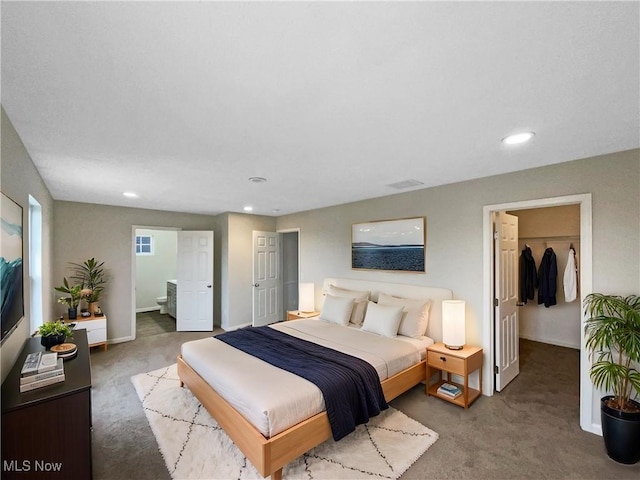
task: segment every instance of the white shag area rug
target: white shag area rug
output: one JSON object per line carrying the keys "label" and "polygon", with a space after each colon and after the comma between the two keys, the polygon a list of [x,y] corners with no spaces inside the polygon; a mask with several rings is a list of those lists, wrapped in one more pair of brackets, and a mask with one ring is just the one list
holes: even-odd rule
{"label": "white shag area rug", "polygon": [[[258,479],[262,477],[188,389],[179,387],[176,364],[158,370],[133,376],[132,380],[172,479]],[[391,407],[365,424],[358,426],[355,432],[337,442],[329,440],[284,467],[283,476],[284,480],[295,479],[333,480],[342,479],[398,479],[438,438],[438,434]]]}

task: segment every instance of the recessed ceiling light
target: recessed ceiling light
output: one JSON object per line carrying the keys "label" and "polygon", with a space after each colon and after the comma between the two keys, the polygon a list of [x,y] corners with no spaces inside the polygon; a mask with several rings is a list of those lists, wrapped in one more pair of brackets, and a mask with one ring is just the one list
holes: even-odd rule
{"label": "recessed ceiling light", "polygon": [[253,183],[263,183],[267,182],[267,179],[263,177],[249,177],[249,181]]}
{"label": "recessed ceiling light", "polygon": [[502,139],[502,143],[509,145],[521,144],[530,140],[535,134],[534,132],[524,132],[521,133],[510,135]]}
{"label": "recessed ceiling light", "polygon": [[136,193],[132,192],[123,192],[123,195],[129,198],[136,198],[139,196]]}
{"label": "recessed ceiling light", "polygon": [[249,212],[253,210],[253,207],[249,206],[246,206],[242,209],[245,211]]}

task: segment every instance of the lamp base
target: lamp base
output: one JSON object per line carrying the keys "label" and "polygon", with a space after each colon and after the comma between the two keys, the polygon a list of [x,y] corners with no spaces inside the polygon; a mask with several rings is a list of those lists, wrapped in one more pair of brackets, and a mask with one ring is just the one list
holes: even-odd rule
{"label": "lamp base", "polygon": [[449,345],[445,344],[445,346],[447,349],[454,350],[462,350],[464,346],[463,345],[457,346]]}

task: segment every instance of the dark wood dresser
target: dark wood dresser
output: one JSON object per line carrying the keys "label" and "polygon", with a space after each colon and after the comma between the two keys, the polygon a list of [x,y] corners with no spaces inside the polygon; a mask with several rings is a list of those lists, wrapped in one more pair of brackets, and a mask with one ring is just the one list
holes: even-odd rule
{"label": "dark wood dresser", "polygon": [[65,381],[20,394],[19,388],[21,368],[28,353],[45,350],[40,344],[40,337],[31,338],[27,340],[11,371],[3,383],[1,393],[2,414],[1,425],[2,455],[1,478],[6,479],[90,479],[92,475],[91,442],[91,369],[86,330],[75,330],[73,338],[67,340],[76,344],[78,348],[77,356],[64,361]]}

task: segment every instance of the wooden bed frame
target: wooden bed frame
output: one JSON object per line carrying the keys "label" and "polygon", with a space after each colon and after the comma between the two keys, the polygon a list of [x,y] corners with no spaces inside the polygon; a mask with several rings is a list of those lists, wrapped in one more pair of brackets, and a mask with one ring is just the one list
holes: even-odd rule
{"label": "wooden bed frame", "polygon": [[[186,385],[264,478],[271,475],[272,480],[282,480],[282,467],[332,437],[332,433],[326,412],[322,412],[270,438],[266,438],[225,400],[183,360],[181,355],[177,357],[178,373],[182,386]],[[426,372],[425,360],[381,382],[387,402],[416,385],[425,380]]]}
{"label": "wooden bed frame", "polygon": [[[332,437],[332,433],[326,412],[319,413],[268,439],[260,432],[224,399],[179,355],[177,359],[177,366],[181,387],[186,385],[264,478],[271,475],[272,480],[281,480],[283,467],[290,462]],[[341,279],[326,279],[325,284],[332,283],[343,288],[372,291],[372,298],[376,298],[379,291],[415,298],[432,298],[434,302],[431,313],[430,325],[435,320],[440,328],[440,300],[453,298],[451,291],[444,289]],[[426,362],[423,361],[381,382],[385,398],[388,402],[426,379]]]}

